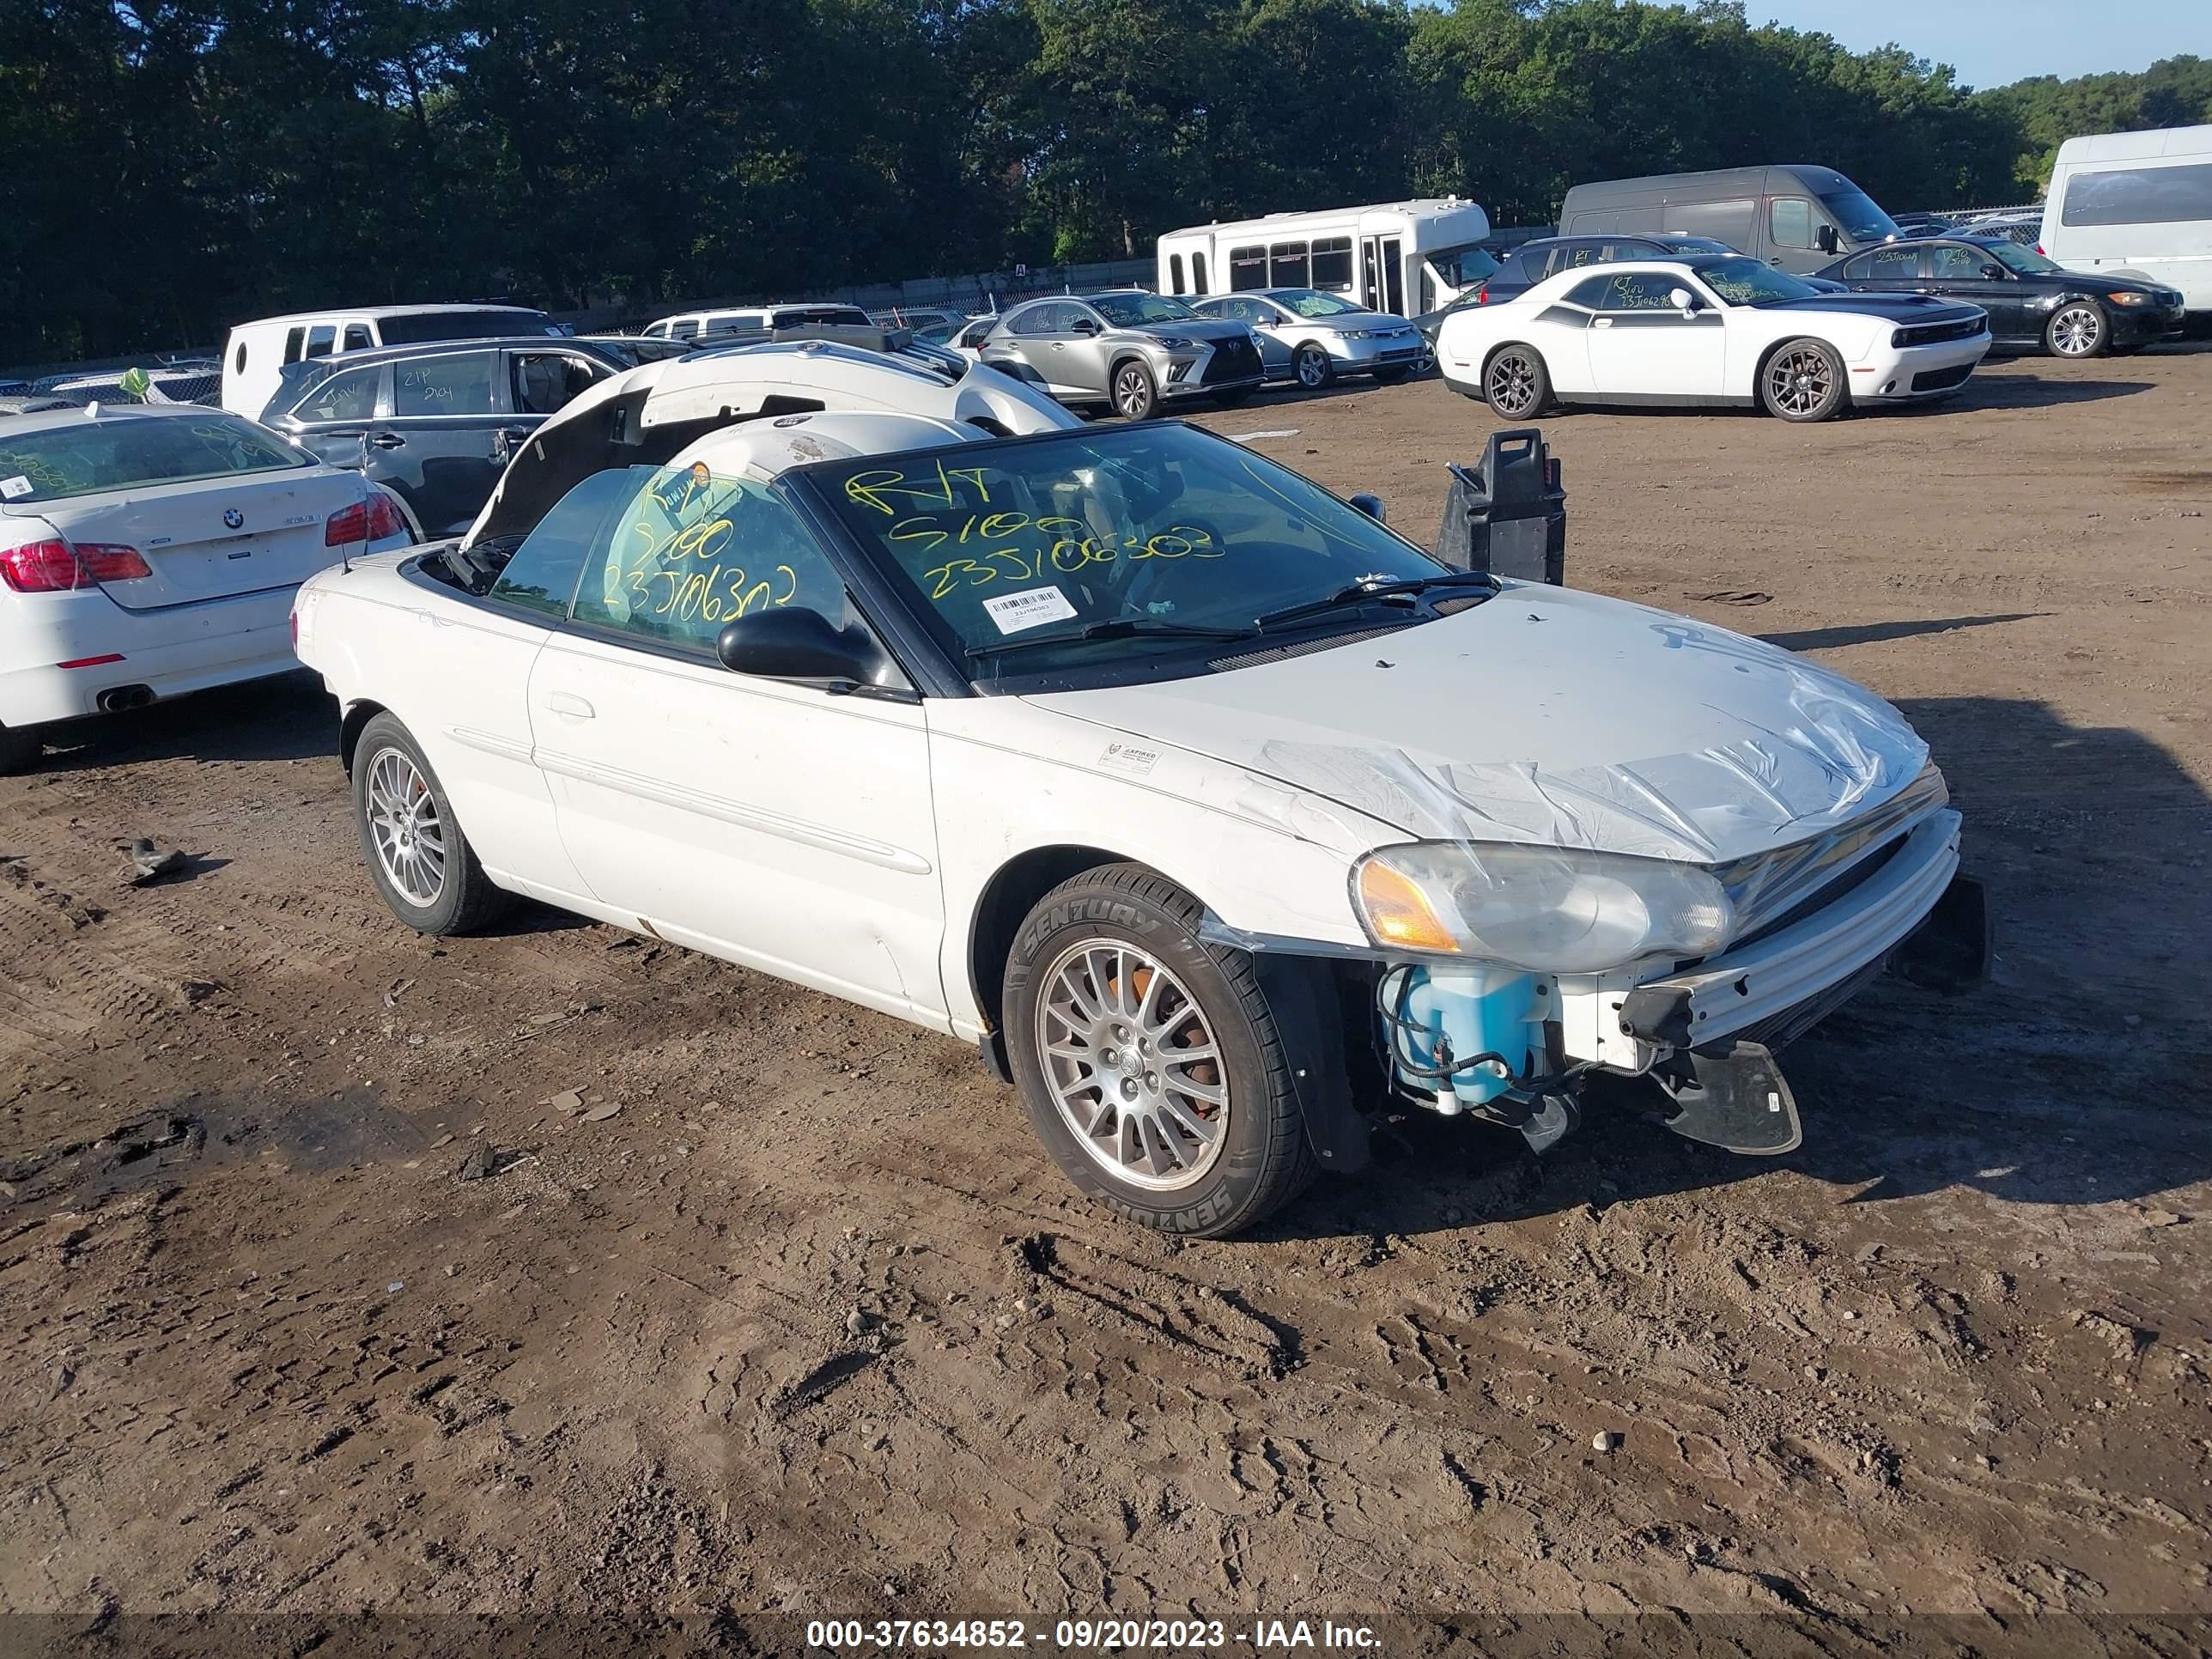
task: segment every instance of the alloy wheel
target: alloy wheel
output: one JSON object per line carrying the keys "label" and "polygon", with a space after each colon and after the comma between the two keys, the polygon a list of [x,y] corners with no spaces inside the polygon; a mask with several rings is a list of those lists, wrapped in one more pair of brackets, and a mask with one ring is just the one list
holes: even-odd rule
{"label": "alloy wheel", "polygon": [[1306,390],[1318,390],[1326,385],[1329,377],[1329,367],[1326,356],[1316,349],[1308,348],[1300,352],[1296,366],[1297,380]]}
{"label": "alloy wheel", "polygon": [[2087,356],[2094,352],[2103,333],[2102,319],[2094,307],[2077,304],[2063,309],[2052,320],[2050,331],[2052,349],[2058,356],[2072,357]]}
{"label": "alloy wheel", "polygon": [[1824,405],[1833,391],[1832,368],[1826,354],[1813,348],[1800,348],[1782,353],[1768,367],[1768,381],[1771,400],[1776,407],[1793,416],[1810,415]]}
{"label": "alloy wheel", "polygon": [[1079,1146],[1107,1173],[1125,1182],[1159,1192],[1188,1188],[1212,1169],[1224,1146],[1231,1107],[1222,1052],[1214,1030],[1182,981],[1142,948],[1115,939],[1091,939],[1066,949],[1048,969],[1037,1007],[1036,1048],[1054,1104]]}
{"label": "alloy wheel", "polygon": [[1534,405],[1536,387],[1535,366],[1532,361],[1518,352],[1507,352],[1492,362],[1485,386],[1492,406],[1499,413],[1510,417],[1528,414]]}
{"label": "alloy wheel", "polygon": [[1123,368],[1115,378],[1114,400],[1117,411],[1127,418],[1138,419],[1146,411],[1150,400],[1150,391],[1144,369],[1133,364]]}
{"label": "alloy wheel", "polygon": [[437,902],[445,885],[447,848],[435,796],[413,761],[398,748],[380,750],[370,761],[367,792],[369,827],[379,862],[389,883],[412,905],[425,908]]}

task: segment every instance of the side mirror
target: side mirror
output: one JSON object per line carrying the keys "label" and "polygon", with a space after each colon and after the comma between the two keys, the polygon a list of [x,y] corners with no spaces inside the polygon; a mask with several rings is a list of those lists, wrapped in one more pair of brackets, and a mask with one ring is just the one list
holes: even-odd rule
{"label": "side mirror", "polygon": [[1692,313],[1697,308],[1697,302],[1694,295],[1685,288],[1675,287],[1669,293],[1669,302],[1676,309],[1686,316]]}
{"label": "side mirror", "polygon": [[810,608],[769,608],[726,623],[716,637],[716,654],[722,665],[732,672],[778,680],[872,682],[883,665],[880,651],[862,629],[837,629],[819,612]]}
{"label": "side mirror", "polygon": [[1097,324],[1089,317],[1079,317],[1072,325],[1071,331],[1077,336],[1088,337],[1095,336],[1100,331]]}
{"label": "side mirror", "polygon": [[1361,493],[1348,497],[1350,505],[1377,523],[1386,523],[1386,511],[1382,501],[1372,494]]}
{"label": "side mirror", "polygon": [[1258,329],[1276,327],[1277,322],[1273,317],[1264,314],[1250,319],[1250,326]]}
{"label": "side mirror", "polygon": [[1838,252],[1839,244],[1837,232],[1833,225],[1823,224],[1816,228],[1815,239],[1820,252],[1832,255]]}

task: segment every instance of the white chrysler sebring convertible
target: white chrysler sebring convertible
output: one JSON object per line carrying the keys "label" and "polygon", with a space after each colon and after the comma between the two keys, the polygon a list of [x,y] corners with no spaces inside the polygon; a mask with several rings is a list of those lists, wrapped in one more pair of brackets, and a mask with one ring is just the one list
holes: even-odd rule
{"label": "white chrysler sebring convertible", "polygon": [[1755,405],[1792,422],[1826,420],[1856,404],[1918,400],[1952,393],[1963,386],[1991,344],[1986,314],[1978,307],[1921,295],[1833,293],[1743,255],[1707,255],[1674,260],[1644,260],[1564,270],[1500,305],[1464,307],[1447,313],[1437,335],[1438,362],[1449,384],[1511,420],[1534,416],[1549,403]]}
{"label": "white chrysler sebring convertible", "polygon": [[1796,1146],[1798,1113],[1771,1054],[1893,960],[1927,984],[1971,983],[1984,957],[1979,889],[1958,873],[1960,822],[1923,744],[1879,697],[1774,647],[1635,605],[1444,567],[1363,511],[1236,443],[1176,422],[1086,430],[1028,389],[982,368],[956,374],[819,343],[650,365],[608,382],[540,429],[467,539],[320,574],[297,601],[298,650],[336,692],[368,872],[394,912],[425,933],[480,927],[514,893],[708,951],[979,1044],[1073,1182],[1132,1218],[1179,1233],[1223,1234],[1255,1224],[1321,1169],[1364,1163],[1367,1115],[1395,1100],[1518,1127],[1540,1148],[1571,1126],[1594,1073],[1647,1077],[1679,1132],[1744,1152]]}

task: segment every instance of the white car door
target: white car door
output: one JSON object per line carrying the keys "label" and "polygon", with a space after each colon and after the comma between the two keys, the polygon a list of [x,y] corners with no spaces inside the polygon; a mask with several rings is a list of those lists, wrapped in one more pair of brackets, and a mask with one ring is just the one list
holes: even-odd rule
{"label": "white car door", "polygon": [[720,666],[713,643],[724,621],[768,605],[816,608],[842,624],[854,620],[842,579],[793,513],[757,484],[638,471],[641,488],[599,535],[575,596],[570,624],[550,640],[530,676],[530,709],[538,764],[550,776],[562,842],[596,899],[669,939],[941,1028],[945,1005],[937,961],[943,925],[925,720],[921,703],[741,676]]}
{"label": "white car door", "polygon": [[[1679,271],[1624,270],[1592,276],[1576,287],[1567,297],[1591,312],[1588,337],[1590,388],[1595,394],[1650,398],[1719,397],[1723,392],[1728,332],[1723,313]],[[1670,298],[1677,289],[1692,293],[1695,305],[1686,313]]]}

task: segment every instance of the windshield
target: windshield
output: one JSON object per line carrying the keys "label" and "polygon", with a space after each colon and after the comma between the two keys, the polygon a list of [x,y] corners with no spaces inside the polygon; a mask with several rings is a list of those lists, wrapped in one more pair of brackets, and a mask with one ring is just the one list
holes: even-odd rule
{"label": "windshield", "polygon": [[[1162,636],[1188,629],[1244,635],[1263,613],[1329,597],[1352,583],[1439,576],[1446,568],[1310,482],[1238,445],[1188,427],[1146,425],[878,458],[806,469],[869,555],[912,591],[913,606],[957,658],[992,651],[1034,629],[1038,646],[978,664],[978,676],[1103,669],[1208,646]],[[1316,627],[1361,627],[1357,610],[1316,620]],[[1077,635],[1110,624],[1104,638]]]}
{"label": "windshield", "polygon": [[2063,268],[2054,261],[2028,247],[2005,240],[1992,240],[1985,243],[1975,244],[1985,253],[2019,274],[2046,274],[2061,271]]}
{"label": "windshield", "polygon": [[544,312],[490,311],[457,311],[385,316],[377,322],[380,342],[386,345],[517,336],[556,331]]}
{"label": "windshield", "polygon": [[1901,235],[1898,227],[1877,204],[1855,187],[1820,193],[1820,200],[1848,239],[1855,244],[1875,243]]}
{"label": "windshield", "polygon": [[201,415],[79,421],[33,431],[0,435],[0,499],[9,504],[31,503],[138,487],[309,466],[313,459],[260,427],[235,416],[209,411]]}
{"label": "windshield", "polygon": [[1115,326],[1128,327],[1196,319],[1196,313],[1179,301],[1143,293],[1123,293],[1090,296],[1086,301]]}
{"label": "windshield", "polygon": [[1795,276],[1745,255],[1734,258],[1702,262],[1693,266],[1698,275],[1728,302],[1737,305],[1757,306],[1817,296],[1822,291]]}
{"label": "windshield", "polygon": [[1439,248],[1426,257],[1437,273],[1455,288],[1466,288],[1498,274],[1498,263],[1480,242],[1465,242],[1455,247]]}
{"label": "windshield", "polygon": [[1363,312],[1364,308],[1329,294],[1310,289],[1283,289],[1272,291],[1268,295],[1301,318],[1317,319]]}

